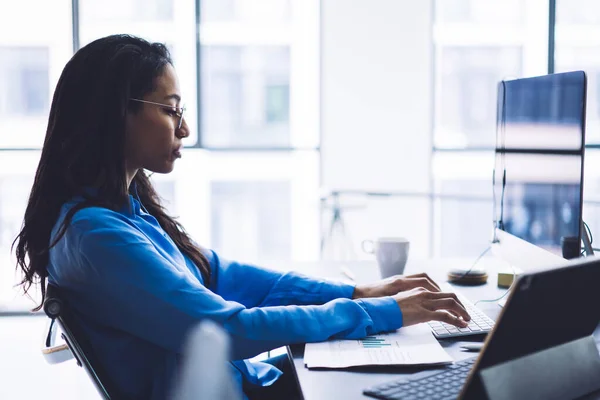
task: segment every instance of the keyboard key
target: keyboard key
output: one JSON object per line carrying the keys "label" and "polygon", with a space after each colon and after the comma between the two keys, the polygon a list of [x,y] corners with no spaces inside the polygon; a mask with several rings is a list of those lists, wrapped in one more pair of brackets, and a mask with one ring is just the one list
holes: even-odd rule
{"label": "keyboard key", "polygon": [[[440,371],[431,376],[406,381],[405,379],[385,383],[376,387],[365,390],[364,393],[370,396],[388,400],[425,399],[455,399],[458,395],[465,381],[467,376],[475,361],[474,358],[455,363]],[[381,390],[381,388],[386,388],[386,390]]]}
{"label": "keyboard key", "polygon": [[[488,317],[485,313],[477,308],[473,303],[460,294],[457,294],[459,298],[464,305],[472,319],[469,322],[468,328],[461,328],[459,329],[451,325],[445,323],[441,323],[441,326],[446,329],[448,333],[442,332],[438,321],[431,321],[430,324],[434,336],[438,338],[445,338],[462,336],[485,333],[489,332],[493,327],[494,321]],[[435,324],[436,329],[435,330],[431,324]]]}

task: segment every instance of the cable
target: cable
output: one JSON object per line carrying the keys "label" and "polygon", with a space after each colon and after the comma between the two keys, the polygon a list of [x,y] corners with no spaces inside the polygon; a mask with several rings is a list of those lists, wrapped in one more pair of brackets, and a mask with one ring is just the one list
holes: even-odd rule
{"label": "cable", "polygon": [[[588,224],[584,221],[582,221],[582,222],[587,233],[589,237],[589,246],[591,247],[592,251],[600,251],[596,248],[592,248],[593,240],[593,236]],[[582,246],[581,249],[580,257],[582,257],[587,254],[587,252],[585,246]],[[585,244],[585,239],[584,242]]]}
{"label": "cable", "polygon": [[490,246],[488,246],[476,259],[468,270],[465,274],[466,275],[473,270],[473,269],[478,263],[485,254],[490,251],[492,247]]}
{"label": "cable", "polygon": [[490,245],[477,257],[473,263],[466,272],[464,272],[461,276],[457,278],[454,278],[450,281],[459,281],[469,274],[483,257],[486,253],[490,251],[492,247]]}
{"label": "cable", "polygon": [[494,299],[487,299],[479,300],[474,303],[475,307],[478,303],[492,303],[497,302],[503,299],[511,290],[516,280],[516,271],[512,265],[511,263],[511,269],[513,273],[513,278],[511,284],[507,290],[499,297]]}
{"label": "cable", "polygon": [[590,238],[590,245],[593,244],[593,236],[591,230],[588,225],[585,221],[582,221],[587,232]]}

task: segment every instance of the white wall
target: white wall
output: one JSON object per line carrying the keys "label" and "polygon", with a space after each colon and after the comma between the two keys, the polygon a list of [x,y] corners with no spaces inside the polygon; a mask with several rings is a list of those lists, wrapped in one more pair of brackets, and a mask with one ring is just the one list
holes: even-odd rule
{"label": "white wall", "polygon": [[[430,192],[431,133],[433,96],[432,63],[432,0],[321,0],[321,85],[322,185],[325,190],[343,189]],[[351,209],[343,215],[355,249],[363,238],[385,235],[400,235],[411,238],[411,253],[413,257],[424,257],[429,254],[430,236],[430,222],[429,201],[425,199],[367,200],[360,197],[349,200],[367,208]]]}

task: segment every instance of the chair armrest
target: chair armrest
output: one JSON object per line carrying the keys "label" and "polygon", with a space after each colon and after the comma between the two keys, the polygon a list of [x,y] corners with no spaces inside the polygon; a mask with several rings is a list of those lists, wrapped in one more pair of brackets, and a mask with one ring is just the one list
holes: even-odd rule
{"label": "chair armrest", "polygon": [[71,351],[66,343],[56,344],[56,319],[49,319],[47,330],[47,334],[44,335],[44,340],[42,346],[41,351],[46,361],[50,364],[58,364],[69,360],[74,357]]}

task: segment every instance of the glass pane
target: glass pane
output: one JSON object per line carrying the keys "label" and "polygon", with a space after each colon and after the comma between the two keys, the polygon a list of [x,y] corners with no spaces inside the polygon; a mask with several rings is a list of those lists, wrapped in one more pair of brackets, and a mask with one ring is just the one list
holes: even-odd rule
{"label": "glass pane", "polygon": [[[583,219],[588,225],[596,241],[600,240],[600,151],[596,149],[586,149],[584,172],[584,180],[583,197],[584,201],[583,208]],[[599,247],[596,242],[595,247]]]}
{"label": "glass pane", "polygon": [[9,116],[33,117],[47,114],[49,110],[49,47],[0,47],[0,116]]}
{"label": "glass pane", "polygon": [[565,45],[557,46],[556,53],[556,72],[563,72],[577,70],[585,70],[588,79],[587,96],[587,107],[586,114],[587,118],[586,125],[586,143],[596,143],[600,142],[600,58],[600,42],[598,46],[575,46]]}
{"label": "glass pane", "polygon": [[557,0],[555,67],[556,72],[562,72],[576,70],[584,70],[588,78],[587,113],[586,143],[600,143],[600,39],[599,35],[600,11],[600,2],[581,0],[571,1]]}
{"label": "glass pane", "polygon": [[500,2],[496,0],[439,0],[435,2],[436,12],[436,22],[452,23],[473,22],[519,22],[523,20],[525,2],[521,0],[505,0]]}
{"label": "glass pane", "polygon": [[204,22],[229,22],[233,21],[258,23],[263,22],[273,23],[274,22],[284,22],[290,20],[291,10],[291,0],[201,0],[201,17]]}
{"label": "glass pane", "polygon": [[205,46],[203,50],[202,85],[203,122],[202,129],[203,135],[202,142],[205,147],[232,147],[289,146],[289,115],[290,101],[289,48],[283,47]]}
{"label": "glass pane", "polygon": [[211,237],[212,247],[228,258],[256,262],[264,262],[270,260],[291,260],[291,186],[289,181],[217,181],[211,183]]}
{"label": "glass pane", "polygon": [[438,91],[439,105],[439,118],[436,122],[436,143],[442,145],[447,143],[456,147],[476,146],[493,146],[495,139],[497,85],[500,80],[510,77],[522,76],[522,49],[518,47],[477,47],[457,46],[442,48],[440,61],[441,79]]}
{"label": "glass pane", "polygon": [[448,179],[437,182],[441,197],[436,208],[438,232],[435,233],[441,242],[436,246],[439,252],[439,256],[444,257],[476,256],[485,250],[489,245],[493,230],[493,213],[491,187],[491,180],[452,180]]}
{"label": "glass pane", "polygon": [[596,0],[556,0],[556,18],[557,24],[570,24],[577,25],[581,24],[588,25],[594,25],[600,23],[600,3]]}
{"label": "glass pane", "polygon": [[[174,23],[182,21],[176,21],[175,16],[176,4],[175,0],[108,0],[101,2],[90,0],[80,0],[80,33],[82,46],[97,38],[111,34],[129,33],[141,36],[149,40],[161,40],[167,42],[171,42],[172,33],[176,31]],[[186,40],[182,36],[181,40]]]}
{"label": "glass pane", "polygon": [[[11,252],[11,246],[20,230],[33,179],[33,175],[26,178],[21,175],[1,175],[0,180],[0,293],[0,309],[19,309],[24,310],[33,308],[37,304],[21,295],[21,289],[14,286],[22,277],[20,271],[16,271],[16,260]],[[32,286],[30,294],[32,294],[36,302],[38,301],[37,293],[40,288]]]}
{"label": "glass pane", "polygon": [[548,2],[536,0],[512,0],[499,2],[492,0],[436,0],[435,4],[434,43],[436,49],[434,61],[435,73],[435,86],[434,146],[441,148],[492,148],[495,141],[495,131],[497,86],[500,80],[540,75],[547,71],[548,27]]}
{"label": "glass pane", "polygon": [[[296,15],[292,14],[292,0],[208,0],[201,2],[201,103],[202,146],[212,148],[256,148],[293,147],[290,124],[292,101],[292,93],[299,102],[294,103],[296,108],[308,105],[300,104],[306,94],[304,88],[311,88],[312,82],[303,81],[307,76],[301,70],[294,73],[295,80],[304,86],[293,91],[291,81],[291,52],[297,52],[296,68],[303,62],[308,63],[312,54],[307,54],[306,41],[300,42],[295,30],[313,29],[312,20],[305,2],[296,1],[293,7]],[[294,128],[299,130],[304,126],[299,120]]]}
{"label": "glass pane", "polygon": [[85,0],[80,2],[80,15],[85,18],[85,22],[82,17],[81,23],[90,23],[99,22],[108,23],[112,23],[116,21],[169,21],[173,19],[173,4],[174,0],[119,0],[89,1]]}
{"label": "glass pane", "polygon": [[169,215],[175,217],[177,216],[176,191],[175,189],[176,185],[175,181],[171,179],[157,179],[151,176],[151,180],[154,188],[160,197],[162,206],[166,209]]}
{"label": "glass pane", "polygon": [[72,54],[71,0],[57,0],[53,2],[42,0],[26,0],[19,2],[0,2],[0,148],[41,148],[46,130],[52,94],[62,68]]}

